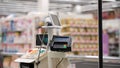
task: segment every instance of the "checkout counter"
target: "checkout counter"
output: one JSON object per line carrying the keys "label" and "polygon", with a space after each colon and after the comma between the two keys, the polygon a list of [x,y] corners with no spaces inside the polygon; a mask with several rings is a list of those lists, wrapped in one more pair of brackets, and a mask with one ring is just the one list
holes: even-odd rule
{"label": "checkout counter", "polygon": [[[71,51],[71,37],[63,36],[53,36],[53,38],[49,45],[49,49],[46,45],[45,47],[41,46],[36,48],[32,48],[34,49],[28,51],[26,54],[19,58],[15,60],[15,62],[19,62],[20,64],[20,68],[56,68],[57,65],[58,67],[58,63],[59,63],[61,59],[63,61],[60,63],[59,68],[67,68],[68,64],[69,64],[67,60],[66,55],[65,53]],[[45,44],[46,44],[46,39],[49,37],[46,35],[44,35],[44,38],[42,42]],[[43,35],[39,34],[41,35],[36,35],[40,37],[38,38],[43,38]],[[37,44],[41,44],[39,41]]]}
{"label": "checkout counter", "polygon": [[[61,52],[57,52],[47,51],[47,53],[45,49],[41,49],[41,53],[42,52],[39,57],[38,59],[38,55],[37,57],[38,53],[37,55],[38,49],[33,49],[31,52],[27,53],[20,58],[16,59],[15,62],[18,62],[20,64],[20,68],[56,68],[57,63],[59,63],[59,62],[63,57],[63,60],[59,66],[59,68],[69,68],[67,67],[69,63],[65,56],[65,53]],[[41,62],[38,64],[36,63]],[[35,52],[36,50],[36,54]]]}

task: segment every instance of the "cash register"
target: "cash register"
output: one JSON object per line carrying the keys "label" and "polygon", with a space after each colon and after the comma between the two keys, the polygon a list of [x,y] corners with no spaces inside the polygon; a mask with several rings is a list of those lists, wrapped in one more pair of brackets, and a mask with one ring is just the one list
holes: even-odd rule
{"label": "cash register", "polygon": [[[43,44],[47,47],[46,48],[42,48],[42,46],[39,50],[39,48],[35,48],[28,52],[26,54],[19,58],[15,60],[15,62],[19,62],[20,64],[20,68],[37,68],[37,67],[36,63],[39,64],[37,63],[43,59],[41,58],[44,58],[48,56],[48,57],[50,56],[46,54],[49,54],[46,52],[51,51],[55,51],[55,53],[60,53],[62,55],[64,53],[63,52],[67,52],[71,51],[71,44],[72,40],[71,37],[67,36],[65,36],[53,35],[53,29],[60,29],[61,27],[61,25],[58,17],[56,16],[58,15],[50,14],[49,13],[49,17],[51,21],[51,22],[48,23],[47,21],[48,26],[47,24],[47,26],[43,26],[40,28],[44,28],[47,29],[48,33],[49,34],[37,34],[36,37],[36,44],[37,46],[41,46],[43,42]],[[52,68],[50,64],[53,62],[49,62],[49,59],[48,60],[48,67],[51,68]],[[38,68],[41,68],[40,65]],[[61,53],[59,52],[62,52],[63,53]],[[52,24],[50,25],[48,24]],[[42,38],[42,42],[41,40]]]}

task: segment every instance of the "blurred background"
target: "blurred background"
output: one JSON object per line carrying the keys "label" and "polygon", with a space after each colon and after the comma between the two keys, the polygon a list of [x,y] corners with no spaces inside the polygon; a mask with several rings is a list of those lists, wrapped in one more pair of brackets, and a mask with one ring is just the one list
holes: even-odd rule
{"label": "blurred background", "polygon": [[[36,46],[33,41],[35,41],[33,35],[41,33],[45,31],[35,27],[41,26],[42,19],[44,14],[39,14],[39,12],[45,12],[45,13],[49,12],[57,12],[59,13],[61,24],[65,27],[61,29],[61,33],[60,34],[64,36],[71,36],[73,40],[72,51],[72,52],[66,54],[72,58],[71,62],[72,61],[77,61],[73,58],[80,57],[85,58],[86,61],[86,56],[88,57],[87,59],[92,57],[94,58],[98,57],[99,54],[99,50],[98,49],[99,45],[98,26],[99,25],[98,18],[98,0],[0,0],[0,48],[0,68],[2,68],[3,64],[3,68],[19,68],[18,62],[17,64],[13,61],[22,55],[27,51],[32,48]],[[102,4],[103,12],[102,14],[103,18],[103,44],[103,50],[104,62],[108,62],[116,64],[120,63],[120,15],[120,1],[118,0],[103,0],[103,6]],[[75,68],[80,68],[78,64],[73,63],[72,65],[71,63],[72,68],[77,67]],[[31,18],[33,14],[39,16],[36,18]],[[33,25],[33,20],[35,21],[35,25]],[[98,58],[97,59],[94,61],[98,61]],[[88,67],[83,67],[86,68]]]}

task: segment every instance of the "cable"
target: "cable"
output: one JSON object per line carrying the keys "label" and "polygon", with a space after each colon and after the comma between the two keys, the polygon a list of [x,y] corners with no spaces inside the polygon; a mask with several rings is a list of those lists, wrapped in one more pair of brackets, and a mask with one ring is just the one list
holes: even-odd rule
{"label": "cable", "polygon": [[46,30],[43,34],[42,39],[38,34],[39,39],[41,43],[41,45],[44,44],[45,45],[43,41],[45,36],[45,34]]}
{"label": "cable", "polygon": [[[39,63],[40,63],[39,59],[40,57],[41,51],[41,47],[39,47],[40,49],[38,49],[38,53],[39,51],[38,56],[37,60],[38,60],[36,63],[37,68],[38,68]],[[38,36],[42,46],[43,43],[45,45],[43,41],[44,39],[45,34],[46,30],[43,34],[42,38],[39,37],[41,36]]]}
{"label": "cable", "polygon": [[56,68],[58,68],[59,64],[63,61],[63,57],[56,66]]}
{"label": "cable", "polygon": [[37,68],[38,68],[38,66],[40,62],[39,60],[41,51],[41,47],[40,46],[40,51],[38,48],[39,52],[37,60],[39,61],[36,62]]}
{"label": "cable", "polygon": [[[43,34],[42,39],[38,34],[39,39],[41,43],[42,46],[42,44],[45,45],[43,41],[45,36],[46,30],[46,28]],[[40,49],[37,60],[39,61],[36,62],[37,68],[38,68],[38,66],[40,62],[39,60],[41,51],[41,46],[40,48]],[[43,18],[45,19],[49,17],[48,15],[47,17]],[[49,43],[48,41],[47,46],[48,48]],[[45,22],[45,21],[44,20],[44,22]]]}

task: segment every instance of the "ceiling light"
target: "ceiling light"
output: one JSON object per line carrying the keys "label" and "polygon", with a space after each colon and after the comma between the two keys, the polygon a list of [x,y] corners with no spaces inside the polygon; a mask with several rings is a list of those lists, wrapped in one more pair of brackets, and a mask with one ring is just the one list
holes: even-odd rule
{"label": "ceiling light", "polygon": [[82,8],[80,5],[76,5],[74,9],[75,12],[77,13],[81,13],[82,9]]}

